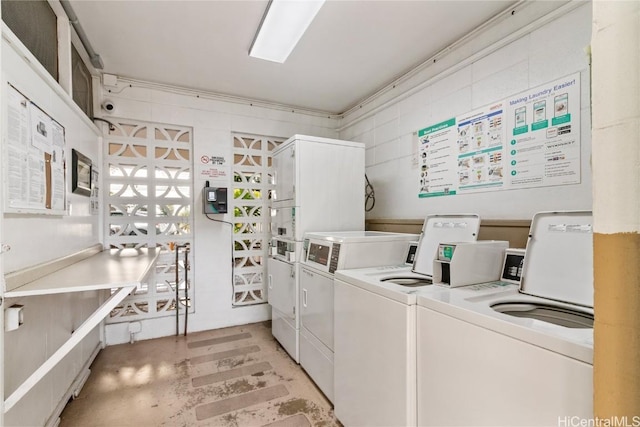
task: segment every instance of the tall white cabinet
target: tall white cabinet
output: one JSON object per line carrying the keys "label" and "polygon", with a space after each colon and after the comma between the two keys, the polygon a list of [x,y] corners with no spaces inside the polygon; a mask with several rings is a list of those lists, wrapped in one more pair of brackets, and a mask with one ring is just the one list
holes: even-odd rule
{"label": "tall white cabinet", "polygon": [[364,145],[359,143],[300,135],[294,135],[273,152],[275,191],[272,197],[271,245],[268,263],[268,300],[272,308],[272,333],[295,361],[299,363],[299,274],[304,232],[313,231],[333,231],[364,230],[364,216],[365,160]]}

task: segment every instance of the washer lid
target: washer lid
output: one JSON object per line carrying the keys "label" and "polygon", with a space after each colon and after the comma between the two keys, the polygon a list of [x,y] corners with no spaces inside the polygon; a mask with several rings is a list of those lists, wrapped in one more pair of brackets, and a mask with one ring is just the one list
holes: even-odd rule
{"label": "washer lid", "polygon": [[524,262],[520,287],[520,292],[530,295],[593,308],[593,256],[592,213],[588,211],[566,211],[564,212],[540,212],[533,216]]}
{"label": "washer lid", "polygon": [[477,240],[480,224],[480,217],[476,214],[444,214],[442,215],[428,215],[425,219],[420,237],[412,271],[429,277],[433,277],[433,264],[439,244],[443,242],[468,242]]}

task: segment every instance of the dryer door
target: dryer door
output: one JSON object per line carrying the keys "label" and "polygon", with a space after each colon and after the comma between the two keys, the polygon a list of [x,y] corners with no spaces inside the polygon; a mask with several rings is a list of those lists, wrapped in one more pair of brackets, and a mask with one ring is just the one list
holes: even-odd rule
{"label": "dryer door", "polygon": [[333,277],[303,266],[301,267],[300,286],[300,299],[301,327],[305,328],[332,351],[333,351],[334,292]]}
{"label": "dryer door", "polygon": [[269,278],[268,285],[268,301],[271,306],[290,319],[295,319],[295,309],[297,297],[295,275],[295,265],[273,258],[268,258],[268,265]]}

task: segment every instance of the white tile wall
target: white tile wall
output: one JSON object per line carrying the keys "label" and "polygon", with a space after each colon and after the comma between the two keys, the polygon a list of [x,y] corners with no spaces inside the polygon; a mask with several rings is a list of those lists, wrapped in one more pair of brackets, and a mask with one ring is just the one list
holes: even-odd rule
{"label": "white tile wall", "polygon": [[[591,36],[591,3],[587,2],[561,13],[554,19],[547,18],[547,14],[557,8],[558,4],[536,2],[528,4],[514,15],[507,17],[484,33],[453,50],[435,64],[418,73],[422,80],[413,77],[394,103],[384,98],[389,107],[378,111],[371,104],[344,116],[340,136],[361,142],[365,132],[354,129],[370,125],[370,117],[390,118],[386,123],[374,122],[375,148],[367,151],[367,173],[375,189],[376,203],[374,210],[367,214],[367,218],[422,218],[428,213],[459,212],[477,212],[485,218],[529,219],[539,210],[591,209],[591,173],[589,160],[591,153],[588,62],[584,50]],[[418,198],[418,169],[412,164],[414,149],[411,142],[414,132],[424,127],[486,105],[537,85],[576,72],[581,72],[582,89],[581,156],[582,180],[580,184],[522,190],[501,191],[422,199]],[[465,63],[466,59],[484,50],[491,53]],[[512,33],[519,35],[506,45],[497,36],[510,38]],[[542,24],[528,26],[534,21],[527,16],[542,20]],[[517,33],[524,28],[531,28],[528,32]]]}
{"label": "white tile wall", "polygon": [[367,167],[372,166],[376,164],[375,159],[375,148],[369,148],[365,150],[365,167]]}
{"label": "white tile wall", "polygon": [[398,119],[399,104],[394,104],[374,115],[374,119],[375,127],[379,127],[384,125],[390,121]]}
{"label": "white tile wall", "polygon": [[466,85],[455,92],[453,92],[428,106],[432,112],[433,121],[425,123],[419,127],[423,128],[432,124],[447,120],[459,114],[462,114],[472,109],[472,87]]}
{"label": "white tile wall", "polygon": [[375,125],[374,117],[372,116],[358,121],[344,131],[344,135],[340,137],[347,140],[351,140],[355,137],[358,137],[371,131],[374,129]]}
{"label": "white tile wall", "polygon": [[502,69],[486,77],[482,80],[474,82],[472,95],[473,99],[472,109],[479,108],[506,97],[525,90],[529,88],[529,75],[528,60],[526,59],[504,69]]}
{"label": "white tile wall", "polygon": [[480,81],[496,73],[496,70],[505,69],[527,60],[530,52],[529,40],[529,36],[525,36],[509,44],[503,48],[484,57],[473,63],[471,68],[474,82]]}
{"label": "white tile wall", "polygon": [[392,140],[398,137],[398,117],[379,126],[377,124],[374,131],[374,141],[376,146]]}
{"label": "white tile wall", "polygon": [[472,75],[471,66],[467,66],[444,77],[439,79],[429,86],[423,91],[425,99],[425,104],[431,104],[438,103],[445,98],[458,91],[466,87],[471,86],[472,82]]}
{"label": "white tile wall", "polygon": [[434,108],[431,106],[422,106],[401,116],[399,120],[398,130],[400,135],[412,133],[424,126],[425,123],[432,123],[433,121]]}
{"label": "white tile wall", "polygon": [[375,155],[376,163],[378,164],[405,157],[412,156],[412,143],[411,138],[400,137],[391,141],[377,145],[375,148]]}
{"label": "white tile wall", "polygon": [[415,111],[420,109],[426,105],[425,94],[424,96],[425,90],[423,89],[409,96],[402,100],[398,104],[398,114],[401,118]]}

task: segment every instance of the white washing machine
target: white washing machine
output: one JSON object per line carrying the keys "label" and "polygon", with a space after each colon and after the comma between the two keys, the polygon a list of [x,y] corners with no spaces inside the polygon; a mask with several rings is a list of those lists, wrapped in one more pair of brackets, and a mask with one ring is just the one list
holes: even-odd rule
{"label": "white washing machine", "polygon": [[523,267],[520,287],[501,294],[479,296],[472,293],[470,288],[444,290],[437,294],[417,291],[417,374],[418,426],[540,426],[557,425],[565,417],[592,418],[593,295],[591,214],[587,212],[538,213],[533,219]]}
{"label": "white washing machine", "polygon": [[[439,293],[444,289],[436,286],[429,286],[439,242],[446,241],[468,242],[476,239],[480,221],[478,215],[430,215],[425,220],[413,268],[395,265],[363,269],[337,271],[335,280],[334,311],[334,410],[338,419],[346,426],[405,426],[416,425],[417,414],[416,403],[416,316],[417,288],[427,292]],[[514,285],[503,285],[483,291],[487,293],[494,293]]]}
{"label": "white washing machine", "polygon": [[419,236],[414,234],[392,233],[369,231],[350,231],[348,232],[327,232],[305,233],[303,243],[303,251],[300,269],[300,364],[330,401],[333,401],[334,308],[334,272],[339,269],[347,269],[397,263],[403,263],[411,242],[417,240]]}
{"label": "white washing machine", "polygon": [[[447,242],[469,242],[477,240],[480,224],[480,217],[475,214],[445,214],[443,215],[428,215],[424,221],[420,241],[415,254],[414,261],[410,266],[391,266],[385,267],[385,273],[379,280],[383,282],[389,282],[406,286],[419,286],[431,284],[433,276],[433,263],[440,243]],[[428,239],[421,239],[427,233]]]}

